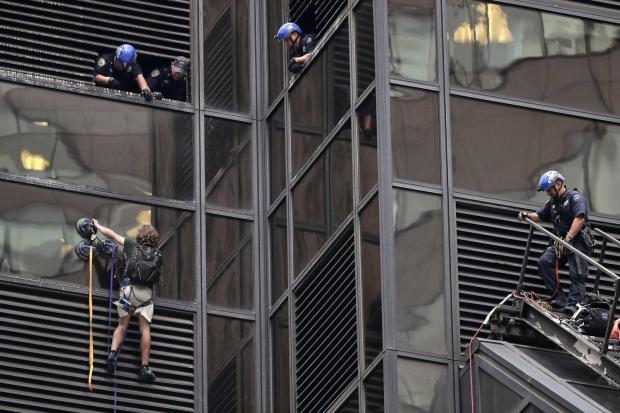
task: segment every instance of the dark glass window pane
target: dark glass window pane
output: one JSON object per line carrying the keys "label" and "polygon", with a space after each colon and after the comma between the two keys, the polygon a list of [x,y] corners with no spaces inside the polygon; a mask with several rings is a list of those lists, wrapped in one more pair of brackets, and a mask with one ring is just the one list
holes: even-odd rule
{"label": "dark glass window pane", "polygon": [[350,79],[348,26],[346,21],[330,41],[325,49],[315,60],[291,92],[290,105],[292,124],[292,158],[293,171],[297,172],[302,165],[316,149],[324,139],[350,108]]}
{"label": "dark glass window pane", "polygon": [[206,224],[207,292],[207,299],[209,304],[242,309],[253,309],[254,305],[252,237],[252,223],[247,221],[210,215],[208,215]]}
{"label": "dark glass window pane", "polygon": [[[164,262],[162,271],[164,275],[158,285],[157,297],[191,301],[195,300],[194,223],[193,214],[176,210],[136,204],[0,181],[0,268],[2,272],[26,278],[41,278],[87,286],[88,263],[78,259],[74,252],[74,246],[81,240],[74,227],[78,219],[84,217],[95,217],[103,224],[125,237],[135,239],[139,225],[151,224],[158,228]],[[94,288],[108,289],[110,275],[106,269],[107,263],[101,257],[94,261]],[[105,239],[101,234],[97,237]]]}
{"label": "dark glass window pane", "polygon": [[364,197],[377,183],[378,175],[377,145],[376,99],[374,90],[356,110],[358,128],[359,150],[360,199]]}
{"label": "dark glass window pane", "polygon": [[496,195],[506,198],[543,204],[547,198],[546,194],[535,190],[539,178],[546,170],[558,170],[564,176],[569,187],[579,189],[587,199],[591,212],[615,215],[620,214],[620,200],[617,193],[609,190],[617,186],[617,178],[620,174],[620,139],[620,126],[597,121],[577,118],[460,98],[451,98],[452,146],[455,187]]}
{"label": "dark glass window pane", "polygon": [[252,209],[252,130],[250,125],[242,123],[206,117],[205,130],[206,193],[207,203],[228,208]]}
{"label": "dark glass window pane", "polygon": [[361,95],[374,79],[375,75],[374,48],[374,33],[373,10],[372,0],[361,0],[354,12],[355,17],[356,41],[357,82],[357,88],[358,96]]}
{"label": "dark glass window pane", "polygon": [[388,0],[388,17],[390,68],[392,75],[409,79],[425,81],[437,81],[437,68],[435,24],[435,0]]}
{"label": "dark glass window pane", "polygon": [[286,202],[283,202],[276,210],[269,219],[270,229],[270,245],[272,288],[272,305],[286,289],[288,285],[288,257],[287,226]]}
{"label": "dark glass window pane", "polygon": [[516,411],[522,399],[518,394],[483,370],[478,369],[479,375],[480,408],[482,413],[495,413],[501,411]]}
{"label": "dark glass window pane", "polygon": [[8,83],[0,81],[0,170],[13,173],[45,178],[118,192],[190,200],[194,199],[194,183],[193,128],[192,115],[136,105]]}
{"label": "dark glass window pane", "polygon": [[360,409],[359,408],[359,395],[357,390],[350,396],[349,396],[347,400],[338,408],[337,413],[359,413]]}
{"label": "dark glass window pane", "polygon": [[280,43],[273,38],[273,36],[284,22],[282,6],[282,0],[271,0],[266,2],[268,22],[267,32],[267,36],[269,43],[267,47],[268,59],[269,104],[282,92],[284,84],[284,69],[285,67],[283,47]]}
{"label": "dark glass window pane", "polygon": [[300,272],[330,236],[350,213],[352,208],[352,173],[350,129],[345,125],[344,129],[340,131],[328,148],[319,157],[293,190],[294,244],[294,271],[296,275]]}
{"label": "dark glass window pane", "polygon": [[208,411],[213,412],[238,412],[251,413],[256,411],[255,400],[255,379],[254,326],[252,322],[214,316],[207,316],[207,346]]}
{"label": "dark glass window pane", "polygon": [[272,319],[273,366],[273,407],[275,413],[284,413],[289,412],[290,396],[290,385],[289,381],[290,377],[289,350],[289,332],[288,303],[284,302],[277,311]]}
{"label": "dark glass window pane", "polygon": [[381,287],[380,246],[378,197],[376,195],[360,214],[361,240],[361,263],[362,285],[362,311],[364,335],[365,366],[371,363],[382,350],[382,310]]}
{"label": "dark glass window pane", "polygon": [[270,200],[273,201],[282,191],[285,187],[286,183],[286,151],[284,114],[283,105],[280,106],[268,121],[269,145],[269,161],[270,183],[270,192],[271,196]]}
{"label": "dark glass window pane", "polygon": [[390,94],[391,128],[394,177],[408,180],[440,184],[441,175],[440,144],[438,97],[437,93],[423,91],[404,87],[392,86]]}
{"label": "dark glass window pane", "polygon": [[450,0],[448,9],[451,69],[450,78],[452,85],[568,106],[604,113],[620,114],[620,26],[585,19],[510,6],[474,1]]}
{"label": "dark glass window pane", "polygon": [[443,230],[441,197],[423,193],[399,190],[395,190],[394,206],[395,234],[395,261],[397,300],[397,344],[401,349],[442,354],[446,353],[446,337],[443,254]]}
{"label": "dark glass window pane", "polygon": [[220,109],[241,112],[248,112],[250,107],[250,74],[249,15],[248,0],[210,0],[203,2],[205,81],[205,101],[207,106]]}
{"label": "dark glass window pane", "polygon": [[448,379],[448,367],[444,365],[399,358],[397,362],[398,376],[398,396],[399,404],[398,411],[402,413],[413,412],[444,413],[450,411],[450,406],[452,403],[452,393]]}
{"label": "dark glass window pane", "polygon": [[384,398],[384,389],[383,366],[383,361],[377,365],[369,376],[364,380],[366,413],[385,413]]}

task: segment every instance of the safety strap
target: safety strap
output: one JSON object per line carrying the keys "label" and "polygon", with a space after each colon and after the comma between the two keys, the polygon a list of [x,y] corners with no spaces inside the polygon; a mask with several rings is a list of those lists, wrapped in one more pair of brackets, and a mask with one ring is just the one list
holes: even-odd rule
{"label": "safety strap", "polygon": [[89,366],[88,383],[88,387],[89,391],[93,391],[92,379],[94,364],[94,353],[93,330],[93,316],[92,293],[92,279],[93,257],[93,248],[92,245],[89,249],[89,294],[88,298],[89,314]]}
{"label": "safety strap", "polygon": [[[108,353],[111,349],[111,330],[112,308],[113,282],[115,270],[114,266],[116,254],[116,244],[112,248],[112,255],[111,259],[112,261],[110,270],[109,281],[109,297],[108,336]],[[114,413],[116,413],[117,401],[117,394],[116,371],[116,365],[114,371],[114,383],[113,400],[114,404],[113,409]]]}

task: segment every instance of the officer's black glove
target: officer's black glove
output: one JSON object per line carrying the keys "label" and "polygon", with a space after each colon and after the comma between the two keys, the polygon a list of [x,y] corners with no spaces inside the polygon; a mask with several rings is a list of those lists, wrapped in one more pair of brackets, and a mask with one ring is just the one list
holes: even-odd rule
{"label": "officer's black glove", "polygon": [[148,89],[144,89],[141,91],[141,95],[147,103],[153,100],[153,93]]}
{"label": "officer's black glove", "polygon": [[523,222],[524,220],[528,218],[528,212],[526,211],[522,211],[518,213],[518,217],[519,222]]}
{"label": "officer's black glove", "polygon": [[152,93],[154,99],[159,100],[161,100],[163,97],[162,93],[157,91]]}
{"label": "officer's black glove", "polygon": [[121,83],[118,79],[111,77],[110,77],[108,82],[106,86],[109,88],[114,89],[121,89],[122,87]]}

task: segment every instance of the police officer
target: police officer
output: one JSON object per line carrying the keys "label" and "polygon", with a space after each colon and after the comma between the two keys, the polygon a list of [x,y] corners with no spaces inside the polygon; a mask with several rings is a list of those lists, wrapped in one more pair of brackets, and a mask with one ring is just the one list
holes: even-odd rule
{"label": "police officer", "polygon": [[137,62],[137,53],[135,48],[129,44],[122,44],[112,53],[101,54],[98,58],[94,70],[94,81],[98,86],[129,91],[139,91],[146,101],[151,101],[153,96],[142,73],[141,67]]}
{"label": "police officer", "polygon": [[153,70],[147,77],[146,81],[155,98],[158,99],[164,98],[182,101],[186,101],[186,75],[189,64],[189,60],[183,56],[179,56],[170,64]]}
{"label": "police officer", "polygon": [[[567,189],[564,178],[558,171],[548,171],[541,176],[537,190],[546,191],[550,199],[540,208],[535,212],[520,211],[517,218],[522,222],[526,217],[535,222],[544,221],[553,223],[554,234],[580,251],[587,255],[592,255],[594,243],[589,222],[587,204],[581,193],[576,189]],[[583,258],[572,252],[560,245],[550,245],[540,257],[538,261],[539,273],[548,290],[553,294],[551,304],[552,309],[571,315],[576,309],[576,304],[581,302],[585,296],[585,289],[588,272],[588,264]],[[568,262],[571,283],[568,296],[556,280],[556,260],[558,265],[558,270]]]}
{"label": "police officer", "polygon": [[287,22],[280,27],[277,33],[274,37],[280,42],[284,42],[289,54],[288,70],[293,73],[299,73],[312,56],[312,52],[316,45],[316,34],[308,34],[302,37],[303,33],[301,28],[295,22]]}

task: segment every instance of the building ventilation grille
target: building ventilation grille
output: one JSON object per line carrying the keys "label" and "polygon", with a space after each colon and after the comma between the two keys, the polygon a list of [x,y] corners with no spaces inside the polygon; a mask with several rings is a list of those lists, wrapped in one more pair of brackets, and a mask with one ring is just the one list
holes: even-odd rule
{"label": "building ventilation grille", "polygon": [[357,376],[357,340],[355,262],[353,231],[349,227],[327,251],[307,275],[295,292],[295,323],[296,365],[296,404],[300,413],[313,412],[324,412],[338,398],[340,394]]}
{"label": "building ventilation grille", "polygon": [[289,10],[290,20],[298,23],[304,31],[304,33],[314,32],[320,38],[331,27],[333,22],[339,17],[347,5],[347,0],[336,0],[330,1],[316,0],[312,1],[304,0],[289,0]]}
{"label": "building ventilation grille", "polygon": [[[113,410],[114,382],[103,368],[107,354],[108,330],[108,300],[100,297],[94,298],[94,339],[95,365],[93,377],[94,392],[87,391],[89,333],[87,296],[9,284],[0,284],[0,388],[0,410],[15,412],[109,412]],[[117,370],[117,410],[124,412],[195,412],[194,349],[194,323],[192,314],[182,314],[158,307],[152,329],[152,345],[151,364],[158,378],[154,384],[143,384],[136,379],[139,360],[139,339],[137,322],[132,321]]]}
{"label": "building ventilation grille", "polygon": [[[517,286],[529,230],[529,225],[518,223],[516,219],[517,210],[492,206],[470,202],[457,202],[457,238],[461,349],[464,351],[472,336],[482,323],[489,311]],[[531,252],[526,270],[524,289],[533,291],[540,296],[548,296],[538,275],[537,259],[547,246],[547,237],[535,230]],[[620,249],[608,243],[605,264],[612,271],[620,275]],[[600,291],[602,296],[613,299],[613,286],[610,279],[601,276]],[[620,235],[619,229],[600,224],[592,220],[593,225],[615,237]],[[560,274],[562,285],[567,292],[569,285],[567,270],[563,270]],[[588,293],[592,290],[596,272],[591,268],[587,286]],[[592,257],[598,261],[601,239],[597,239],[598,244]],[[483,327],[479,336],[484,337],[490,332]]]}
{"label": "building ventilation grille", "polygon": [[190,56],[190,0],[120,0],[105,2],[90,0],[61,0],[57,1],[43,0],[0,0],[0,67],[83,83],[92,83],[93,67],[98,53],[111,51],[122,43],[130,43],[136,47],[145,73],[161,63],[161,59],[169,60],[176,55]]}

